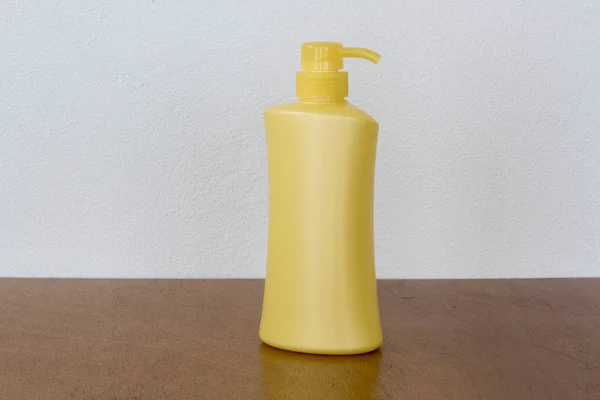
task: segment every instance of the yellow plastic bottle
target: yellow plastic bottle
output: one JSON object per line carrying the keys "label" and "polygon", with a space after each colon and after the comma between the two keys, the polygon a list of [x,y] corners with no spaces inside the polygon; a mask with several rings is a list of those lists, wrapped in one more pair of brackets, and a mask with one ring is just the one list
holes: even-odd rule
{"label": "yellow plastic bottle", "polygon": [[302,71],[297,73],[297,102],[273,107],[265,110],[265,119],[269,174],[269,224],[266,280],[259,336],[264,343],[283,349],[314,354],[359,354],[377,349],[382,341],[375,274],[373,224],[373,192],[378,123],[366,113],[344,100],[348,94],[348,73],[341,71],[344,57],[364,58],[376,63],[381,56],[368,49],[344,47],[337,42],[311,42],[302,44]]}

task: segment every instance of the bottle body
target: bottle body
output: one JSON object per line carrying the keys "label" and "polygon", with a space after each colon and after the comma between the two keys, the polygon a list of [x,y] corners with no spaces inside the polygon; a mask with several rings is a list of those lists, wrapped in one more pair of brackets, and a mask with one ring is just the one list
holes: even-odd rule
{"label": "bottle body", "polygon": [[266,279],[260,330],[260,337],[266,344],[293,351],[322,354],[356,354],[371,351],[379,347],[382,341],[375,274],[373,226],[373,193],[378,124],[374,119],[347,101],[320,103],[295,103],[274,107],[265,112],[269,174],[269,230]]}

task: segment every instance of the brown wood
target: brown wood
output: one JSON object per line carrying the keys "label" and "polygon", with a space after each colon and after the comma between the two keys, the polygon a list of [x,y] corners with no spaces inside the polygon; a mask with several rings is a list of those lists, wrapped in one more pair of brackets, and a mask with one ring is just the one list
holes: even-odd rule
{"label": "brown wood", "polygon": [[189,399],[510,399],[600,399],[600,279],[520,280],[382,281],[378,284],[385,343],[380,351],[361,356],[314,356],[285,352],[261,345],[257,335],[264,282],[256,280],[96,280],[0,279],[0,399],[73,399],[78,400]]}

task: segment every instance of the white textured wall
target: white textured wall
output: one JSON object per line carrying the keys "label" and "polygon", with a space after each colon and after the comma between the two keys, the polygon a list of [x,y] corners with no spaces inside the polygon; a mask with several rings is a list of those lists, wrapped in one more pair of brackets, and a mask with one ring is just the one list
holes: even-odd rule
{"label": "white textured wall", "polygon": [[384,55],[379,66],[352,59],[345,64],[351,75],[351,100],[378,119],[381,126],[376,185],[376,228],[378,275],[382,277],[485,277],[600,276],[600,6],[597,0],[463,1],[237,1],[17,1],[0,2],[0,276],[179,277],[260,277],[264,275],[267,217],[267,178],[262,109],[292,99],[301,41],[334,39],[348,45],[369,46]]}

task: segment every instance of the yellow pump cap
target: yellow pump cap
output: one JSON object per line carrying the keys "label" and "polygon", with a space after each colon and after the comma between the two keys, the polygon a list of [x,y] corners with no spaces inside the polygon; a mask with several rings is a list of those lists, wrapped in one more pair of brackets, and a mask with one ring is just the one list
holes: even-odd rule
{"label": "yellow pump cap", "polygon": [[339,101],[348,96],[348,77],[347,72],[339,71],[343,66],[343,58],[362,58],[377,63],[380,58],[379,54],[371,50],[364,48],[343,47],[342,43],[332,42],[305,42],[301,48],[301,66],[304,71],[297,72],[297,81],[296,94],[301,100],[314,101]]}

